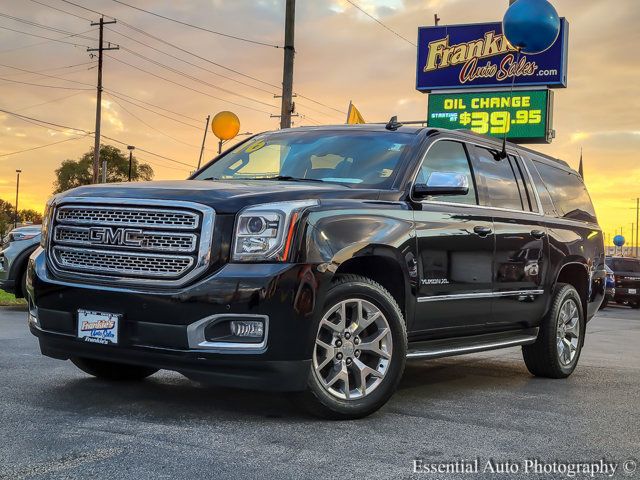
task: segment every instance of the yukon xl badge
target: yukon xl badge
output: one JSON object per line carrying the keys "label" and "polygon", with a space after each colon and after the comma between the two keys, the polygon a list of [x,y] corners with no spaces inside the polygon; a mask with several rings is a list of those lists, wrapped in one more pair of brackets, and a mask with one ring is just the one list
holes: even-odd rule
{"label": "yukon xl badge", "polygon": [[109,245],[118,246],[141,247],[143,243],[143,238],[141,238],[142,230],[138,229],[124,228],[98,227],[92,227],[89,231],[89,239],[92,244],[97,245]]}

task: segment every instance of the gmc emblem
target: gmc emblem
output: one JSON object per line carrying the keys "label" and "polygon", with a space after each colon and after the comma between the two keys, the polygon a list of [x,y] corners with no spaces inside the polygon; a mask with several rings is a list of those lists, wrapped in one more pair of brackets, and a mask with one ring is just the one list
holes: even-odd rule
{"label": "gmc emblem", "polygon": [[105,245],[112,245],[134,247],[141,247],[143,244],[143,238],[141,238],[142,230],[138,229],[124,228],[98,227],[91,227],[89,230],[89,239],[92,244]]}

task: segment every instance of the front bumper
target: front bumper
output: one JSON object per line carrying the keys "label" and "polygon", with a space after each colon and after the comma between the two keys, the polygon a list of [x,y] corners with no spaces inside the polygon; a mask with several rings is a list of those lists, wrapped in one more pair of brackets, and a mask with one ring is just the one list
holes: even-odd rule
{"label": "front bumper", "polygon": [[[42,354],[59,359],[82,357],[174,370],[190,378],[209,381],[224,386],[286,391],[304,390],[307,381],[316,322],[315,313],[326,279],[310,264],[228,264],[217,272],[188,287],[172,291],[149,291],[70,283],[53,277],[48,270],[44,253],[40,251],[31,257],[27,282],[31,332],[38,337]],[[216,315],[262,316],[269,319],[264,349],[224,348],[201,348],[189,341],[189,326]],[[78,309],[85,309],[121,314],[122,318],[117,346],[89,343],[76,339]]]}

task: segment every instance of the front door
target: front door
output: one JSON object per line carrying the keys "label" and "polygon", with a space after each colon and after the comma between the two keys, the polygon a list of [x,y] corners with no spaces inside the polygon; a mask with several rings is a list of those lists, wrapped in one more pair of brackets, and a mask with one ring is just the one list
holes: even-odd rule
{"label": "front door", "polygon": [[462,334],[471,327],[480,327],[489,321],[491,302],[494,241],[492,214],[490,210],[478,206],[477,190],[470,165],[467,146],[461,142],[437,139],[430,147],[416,178],[416,183],[425,183],[432,172],[453,172],[467,175],[469,180],[469,192],[465,195],[432,196],[421,202],[415,202],[414,216],[416,228],[420,282],[416,316],[412,330],[417,333],[428,331],[431,336]]}

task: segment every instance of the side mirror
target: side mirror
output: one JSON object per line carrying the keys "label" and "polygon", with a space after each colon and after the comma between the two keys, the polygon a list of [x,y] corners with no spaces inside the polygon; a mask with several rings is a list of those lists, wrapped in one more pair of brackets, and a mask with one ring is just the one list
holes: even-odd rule
{"label": "side mirror", "polygon": [[432,195],[466,195],[469,190],[469,181],[467,175],[453,172],[432,172],[429,177],[426,184],[422,183],[415,183],[413,190],[413,195],[417,198],[423,198]]}

